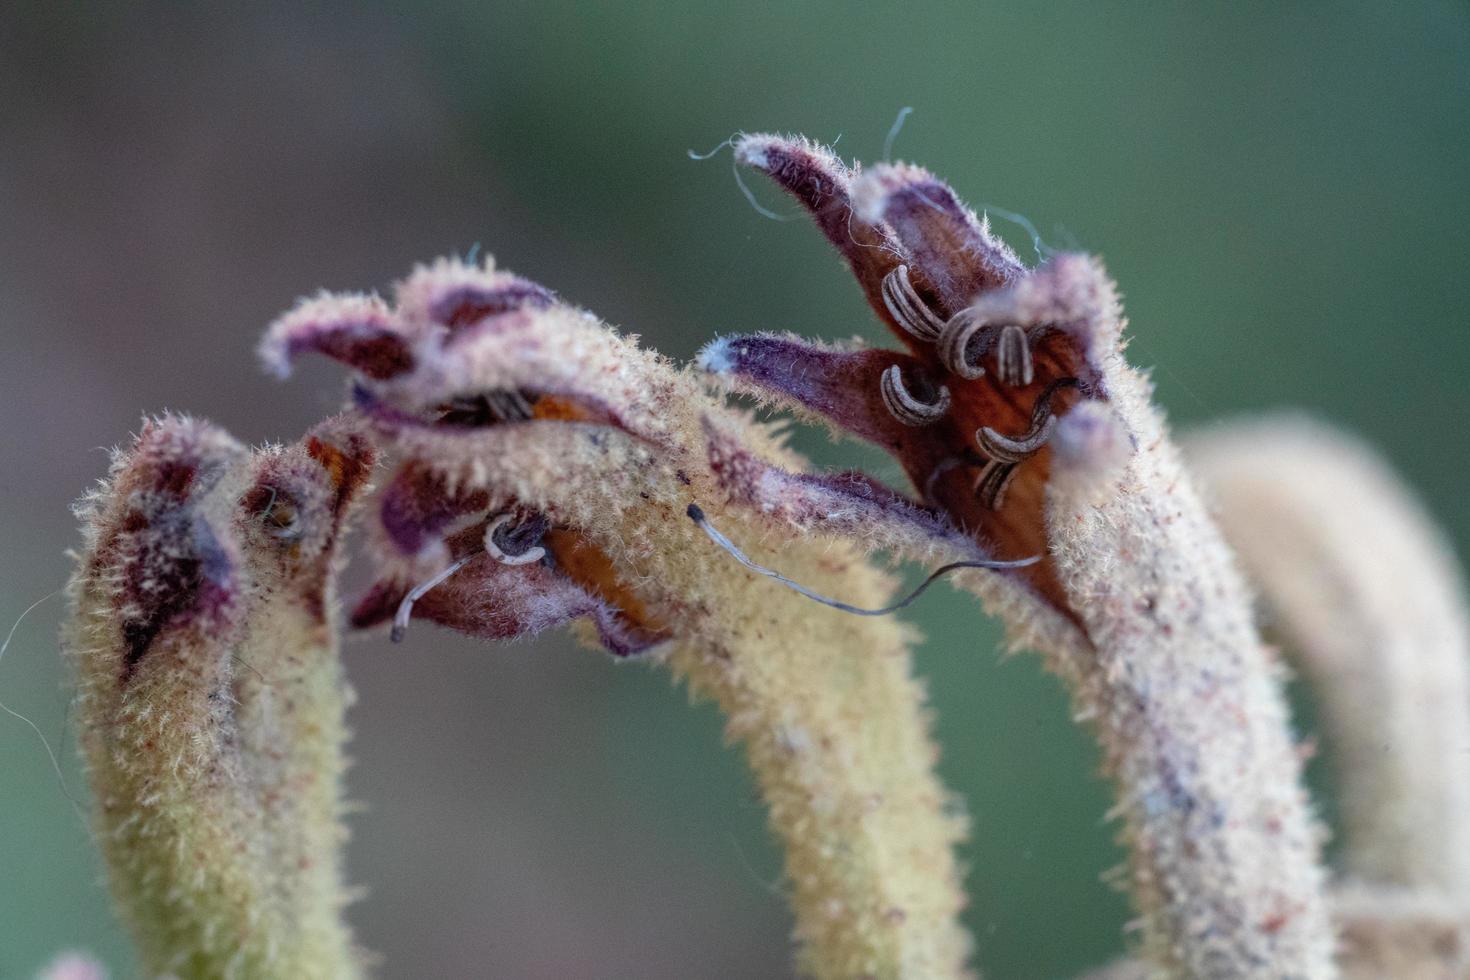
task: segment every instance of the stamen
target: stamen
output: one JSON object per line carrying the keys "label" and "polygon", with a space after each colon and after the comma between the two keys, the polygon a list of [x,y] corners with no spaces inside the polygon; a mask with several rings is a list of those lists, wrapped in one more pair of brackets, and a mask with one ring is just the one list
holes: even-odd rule
{"label": "stamen", "polygon": [[1057,391],[1063,388],[1079,386],[1080,382],[1075,378],[1063,378],[1052,382],[1038,398],[1033,408],[1030,425],[1025,433],[1017,437],[1005,436],[987,425],[976,431],[976,440],[982,452],[991,459],[1009,463],[1019,463],[1033,455],[1044,446],[1055,426],[1057,420],[1051,409],[1051,401]]}
{"label": "stamen", "polygon": [[1047,414],[1043,421],[1033,424],[1022,436],[1013,438],[1002,434],[987,425],[976,432],[977,441],[982,452],[993,460],[1008,463],[1018,463],[1032,456],[1044,445],[1054,429],[1057,419],[1055,415]]}
{"label": "stamen", "polygon": [[910,282],[908,266],[901,264],[884,276],[881,285],[881,293],[886,307],[900,327],[919,339],[931,343],[937,340],[944,326],[944,322],[940,318],[919,295]]}
{"label": "stamen", "polygon": [[512,390],[497,390],[487,393],[486,399],[492,414],[500,421],[507,422],[528,420],[532,418],[533,411],[529,401],[520,392]]}
{"label": "stamen", "polygon": [[494,423],[526,421],[533,417],[533,408],[527,397],[515,390],[495,390],[479,395],[454,397],[444,406],[438,422],[445,425],[476,427]]}
{"label": "stamen", "polygon": [[514,513],[507,511],[491,521],[487,527],[484,536],[484,546],[487,553],[499,563],[512,566],[529,564],[541,561],[545,556],[546,552],[544,548],[539,546],[528,547],[517,553],[512,554],[505,551],[504,546],[512,544],[512,536],[518,528],[514,528],[502,534],[500,530],[515,519]]}
{"label": "stamen", "polygon": [[400,603],[394,617],[390,635],[391,642],[398,643],[403,639],[410,619],[413,605],[426,594],[458,571],[477,555],[468,555],[454,562],[446,568],[410,591]]}
{"label": "stamen", "polygon": [[996,460],[990,460],[975,481],[974,490],[984,506],[991,510],[999,510],[1003,505],[1006,493],[1019,468],[1018,463]]}
{"label": "stamen", "polygon": [[996,356],[997,368],[1000,379],[1003,383],[1013,386],[1022,386],[1031,384],[1034,378],[1034,368],[1026,332],[1021,326],[1011,324],[1002,328],[998,339]]}
{"label": "stamen", "polygon": [[909,605],[927,590],[929,586],[943,576],[956,570],[972,568],[991,569],[1009,569],[1029,566],[1040,560],[1038,556],[1012,561],[989,560],[960,561],[947,564],[934,571],[916,589],[899,601],[887,607],[871,609],[854,606],[822,595],[807,588],[773,570],[755,563],[726,537],[709,523],[700,507],[690,503],[686,512],[711,540],[730,554],[743,566],[758,574],[772,578],[807,598],[848,613],[866,616],[877,616],[891,614]]}
{"label": "stamen", "polygon": [[[951,403],[951,394],[943,384],[935,387],[921,374],[916,373],[915,381],[919,389],[917,398],[905,385],[901,368],[896,363],[884,371],[880,379],[880,392],[885,406],[894,417],[903,424],[916,427],[932,424],[944,417]],[[928,400],[919,400],[927,394]]]}
{"label": "stamen", "polygon": [[980,361],[988,350],[994,338],[994,331],[977,317],[972,307],[959,312],[946,323],[938,340],[938,355],[941,362],[949,371],[965,379],[973,380],[984,376],[985,371]]}

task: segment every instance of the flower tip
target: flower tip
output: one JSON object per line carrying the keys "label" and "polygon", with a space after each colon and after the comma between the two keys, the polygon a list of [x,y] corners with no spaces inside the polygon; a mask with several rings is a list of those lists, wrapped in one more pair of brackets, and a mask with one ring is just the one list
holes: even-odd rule
{"label": "flower tip", "polygon": [[398,314],[408,323],[441,325],[454,332],[489,319],[526,308],[545,309],[555,304],[555,294],[547,288],[497,267],[493,256],[486,254],[476,263],[457,257],[442,257],[431,263],[417,265],[407,278],[396,284],[394,292]]}
{"label": "flower tip", "polygon": [[279,381],[287,380],[291,376],[293,367],[292,358],[286,343],[269,332],[257,345],[257,356],[263,368],[267,374]]}
{"label": "flower tip", "polygon": [[1088,400],[1079,403],[1060,419],[1050,439],[1053,455],[1053,466],[1055,474],[1082,478],[1096,486],[1111,481],[1126,464],[1132,450],[1131,440],[1111,407],[1104,402]]}
{"label": "flower tip", "polygon": [[788,142],[773,134],[742,134],[734,140],[732,145],[735,160],[740,164],[768,172],[771,168],[770,148]]}
{"label": "flower tip", "polygon": [[737,367],[732,352],[732,338],[717,338],[704,346],[696,356],[696,365],[700,371],[718,375],[731,373]]}
{"label": "flower tip", "polygon": [[303,353],[316,352],[335,359],[375,379],[383,380],[412,368],[413,356],[401,325],[379,297],[361,294],[334,295],[323,293],[300,301],[293,309],[276,320],[268,329],[258,348],[258,354],[267,371],[280,378],[289,377],[296,358]]}
{"label": "flower tip", "polygon": [[365,489],[377,459],[377,451],[372,441],[364,430],[363,424],[352,416],[338,415],[325,420],[310,428],[303,441],[308,455],[315,459],[326,473],[333,496],[333,512],[339,515]]}
{"label": "flower tip", "polygon": [[961,210],[953,199],[953,191],[930,172],[914,164],[880,162],[865,170],[854,179],[851,193],[853,210],[860,219],[871,224],[877,224],[889,219],[890,209],[896,205],[906,207],[922,206],[933,212],[941,212],[947,209],[957,212]]}
{"label": "flower tip", "polygon": [[898,164],[878,163],[861,173],[853,182],[851,193],[853,213],[860,219],[870,224],[879,224],[884,221],[891,197],[901,181]]}
{"label": "flower tip", "polygon": [[846,165],[827,148],[801,137],[788,137],[772,134],[750,134],[739,137],[733,144],[735,163],[755,168],[766,174],[810,210],[817,212],[835,205],[842,211],[844,229],[850,171]]}
{"label": "flower tip", "polygon": [[882,223],[888,195],[878,172],[884,166],[880,163],[874,169],[862,172],[854,182],[852,188],[852,211],[859,219],[870,224]]}
{"label": "flower tip", "polygon": [[210,422],[184,415],[165,414],[147,419],[130,448],[116,456],[116,485],[128,492],[139,489],[161,492],[180,500],[197,488],[196,480],[202,474],[210,478],[224,467],[242,457],[246,452],[243,446],[224,430]]}

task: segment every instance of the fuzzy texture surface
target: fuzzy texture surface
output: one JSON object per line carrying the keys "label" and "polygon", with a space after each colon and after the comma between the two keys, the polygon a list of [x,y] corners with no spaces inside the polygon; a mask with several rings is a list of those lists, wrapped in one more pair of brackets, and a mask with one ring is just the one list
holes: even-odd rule
{"label": "fuzzy texture surface", "polygon": [[1071,684],[1079,712],[1090,720],[1104,748],[1106,767],[1119,784],[1119,810],[1130,855],[1132,887],[1143,918],[1146,957],[1190,977],[1332,976],[1332,931],[1324,899],[1326,879],[1318,858],[1323,832],[1313,817],[1300,781],[1300,760],[1291,736],[1277,665],[1256,632],[1247,589],[1149,400],[1149,385],[1117,358],[1105,365],[1119,436],[1137,448],[1127,459],[1111,492],[1099,492],[1098,460],[1090,451],[1058,453],[1048,494],[1048,533],[1068,599],[1081,618],[1094,654],[1077,649],[1048,651],[1052,664]]}
{"label": "fuzzy texture surface", "polygon": [[1463,577],[1443,536],[1408,489],[1373,452],[1353,439],[1305,418],[1279,417],[1240,423],[1197,435],[1186,448],[1213,496],[1224,530],[1262,591],[1274,628],[1296,656],[1321,702],[1326,733],[1337,758],[1345,836],[1345,875],[1362,883],[1437,893],[1470,909],[1470,651]]}
{"label": "fuzzy texture surface", "polygon": [[247,977],[338,978],[356,976],[362,964],[340,912],[347,899],[340,868],[344,712],[350,698],[338,662],[332,582],[342,521],[372,466],[372,450],[352,428],[338,421],[323,422],[298,444],[251,451],[208,423],[168,416],[147,422],[131,448],[115,455],[110,477],[79,506],[85,545],[69,588],[73,611],[63,639],[79,683],[75,712],[96,807],[95,824],[113,894],[135,937],[146,973],[186,978]]}
{"label": "fuzzy texture surface", "polygon": [[[1319,851],[1322,834],[1303,791],[1277,664],[1255,630],[1248,590],[1170,440],[1146,379],[1123,360],[1123,322],[1115,288],[1097,261],[1081,255],[1059,255],[1029,272],[949,188],[918,167],[882,164],[865,173],[807,140],[759,134],[736,141],[736,159],[764,172],[806,207],[831,244],[842,254],[877,315],[894,330],[906,352],[839,349],[774,335],[724,338],[706,349],[701,366],[732,390],[819,418],[835,430],[874,442],[894,455],[911,478],[913,499],[878,487],[863,495],[892,515],[924,514],[961,530],[971,546],[1008,558],[1040,553],[1046,560],[1021,572],[973,572],[958,578],[1007,624],[1013,645],[1036,649],[1071,688],[1077,715],[1100,741],[1130,856],[1129,880],[1150,968],[1166,976],[1319,978],[1336,975]],[[864,544],[898,545],[919,559],[954,558],[954,534],[917,534],[915,520],[888,521],[888,529],[809,515],[804,528],[844,533]],[[745,474],[736,484],[768,512],[790,511],[782,481]]]}
{"label": "fuzzy texture surface", "polygon": [[[1380,889],[1351,886],[1335,892],[1332,901],[1333,917],[1339,924],[1338,966],[1343,980],[1460,980],[1470,974],[1470,928],[1462,909],[1438,896],[1395,889]],[[1164,980],[1169,976],[1156,965],[1138,959],[1124,959],[1080,976],[1077,980]]]}
{"label": "fuzzy texture surface", "polygon": [[[585,312],[535,299],[494,299],[515,278],[485,266],[443,261],[419,269],[399,289],[395,311],[413,369],[379,379],[377,351],[356,351],[334,338],[328,300],[312,300],[272,328],[265,354],[311,347],[360,370],[358,404],[399,469],[391,484],[402,488],[373,534],[382,595],[398,596],[461,557],[471,559],[413,606],[413,614],[486,637],[507,637],[577,618],[584,635],[620,655],[642,650],[686,681],[693,697],[714,699],[727,718],[727,737],[743,745],[785,856],[800,970],[817,978],[965,976],[971,941],[957,920],[964,901],[952,850],[966,825],[937,779],[922,686],[912,677],[911,632],[894,620],[853,617],[813,603],[739,566],[685,515],[693,503],[754,557],[821,591],[864,605],[883,605],[894,584],[849,543],[808,539],[794,547],[785,525],[728,491],[715,470],[732,453],[787,472],[803,465],[766,430],[708,395],[699,378],[617,334]],[[537,561],[508,565],[483,542],[495,532],[486,515],[511,515],[540,536],[517,545],[512,558],[544,549]],[[354,299],[342,305],[342,335],[354,336]],[[483,610],[525,610],[487,624]],[[459,295],[475,295],[480,312],[460,309]],[[361,621],[379,621],[388,604],[380,602]]]}

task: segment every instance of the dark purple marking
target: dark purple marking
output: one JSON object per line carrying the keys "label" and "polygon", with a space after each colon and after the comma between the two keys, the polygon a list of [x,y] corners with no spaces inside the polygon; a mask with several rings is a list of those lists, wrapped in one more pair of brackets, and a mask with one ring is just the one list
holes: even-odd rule
{"label": "dark purple marking", "polygon": [[897,363],[909,378],[924,370],[920,361],[900,352],[882,349],[843,351],[821,346],[792,335],[757,334],[725,338],[706,348],[701,360],[711,370],[722,375],[736,377],[755,386],[794,401],[850,433],[896,452],[913,436],[913,430],[899,423],[883,404],[879,379],[885,370]]}
{"label": "dark purple marking", "polygon": [[416,363],[406,338],[378,325],[367,323],[336,323],[294,333],[288,340],[286,349],[288,358],[292,361],[305,352],[318,352],[376,380],[386,380],[412,370]]}
{"label": "dark purple marking", "polygon": [[150,520],[144,515],[131,515],[124,527],[132,526],[131,540],[122,544],[125,602],[137,612],[120,624],[124,644],[122,680],[127,681],[162,630],[181,619],[198,617],[218,610],[228,603],[233,592],[233,561],[208,522],[182,508],[170,509]]}
{"label": "dark purple marking", "polygon": [[485,510],[489,505],[489,495],[481,490],[451,494],[442,476],[413,463],[408,463],[400,469],[383,493],[379,510],[381,524],[390,541],[404,555],[416,555],[458,518],[467,514]]}
{"label": "dark purple marking", "polygon": [[450,327],[452,331],[475,324],[484,319],[516,311],[526,307],[544,309],[555,303],[555,295],[544,287],[524,279],[514,278],[504,285],[490,288],[480,285],[464,285],[456,287],[430,301],[428,305],[428,314],[434,321]]}

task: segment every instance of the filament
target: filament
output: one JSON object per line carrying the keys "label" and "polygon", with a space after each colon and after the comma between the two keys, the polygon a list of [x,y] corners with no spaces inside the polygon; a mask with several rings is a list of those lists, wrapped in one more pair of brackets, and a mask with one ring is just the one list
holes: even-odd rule
{"label": "filament", "polygon": [[870,616],[888,615],[904,608],[913,602],[941,577],[953,571],[964,569],[1006,569],[1026,567],[1039,561],[1039,555],[1017,560],[974,560],[953,562],[942,566],[930,574],[916,589],[892,605],[875,609],[857,607],[817,593],[774,570],[758,564],[745,555],[740,549],[708,521],[700,507],[690,503],[686,514],[703,530],[710,539],[748,569],[761,575],[772,578],[807,598],[839,610],[857,615]]}

